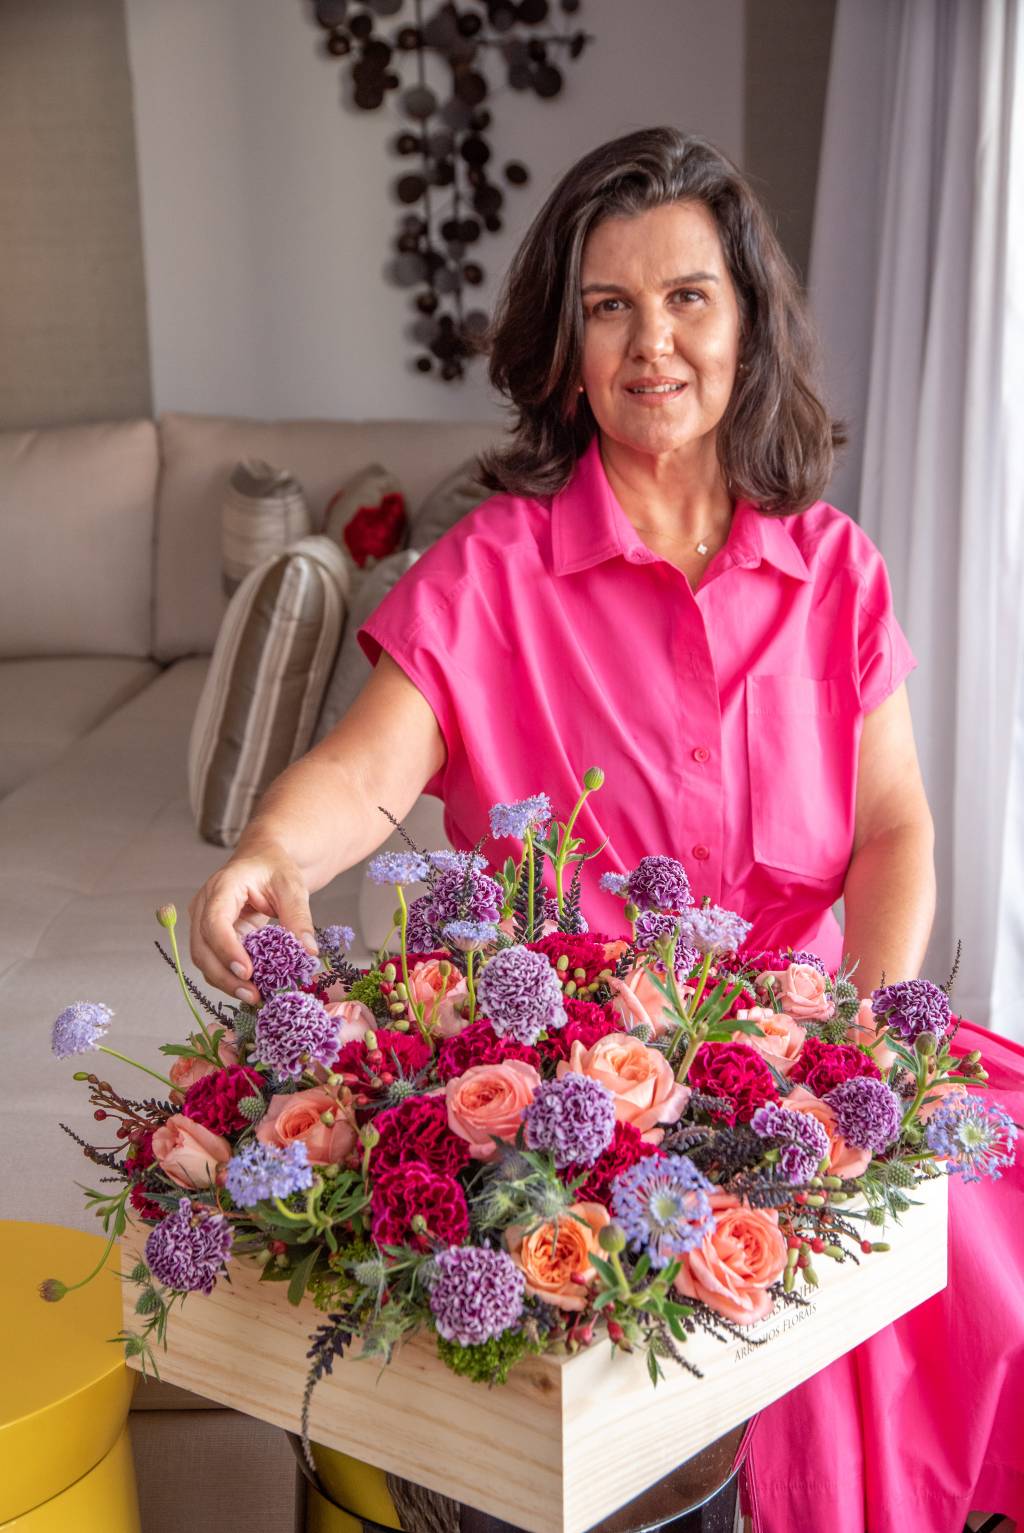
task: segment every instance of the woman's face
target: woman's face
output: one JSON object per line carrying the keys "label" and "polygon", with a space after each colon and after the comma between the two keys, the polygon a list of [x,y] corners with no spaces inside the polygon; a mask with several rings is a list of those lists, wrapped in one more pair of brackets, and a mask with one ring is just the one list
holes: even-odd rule
{"label": "woman's face", "polygon": [[702,447],[714,451],[716,430],[730,400],[737,368],[740,334],[740,310],[712,214],[701,203],[668,204],[635,216],[607,218],[590,233],[584,247],[581,272],[584,324],[581,381],[602,434],[634,450],[659,456]]}

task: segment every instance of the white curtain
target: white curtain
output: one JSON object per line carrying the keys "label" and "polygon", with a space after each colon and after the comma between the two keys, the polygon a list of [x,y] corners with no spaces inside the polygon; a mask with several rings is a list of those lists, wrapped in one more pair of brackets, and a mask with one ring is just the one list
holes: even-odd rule
{"label": "white curtain", "polygon": [[965,948],[953,1004],[962,1012],[1024,1042],[1024,23],[1021,0],[838,0],[810,273],[811,302],[823,343],[831,402],[852,427],[852,445],[830,488],[830,499],[858,518],[887,558],[898,613],[921,665],[909,683],[917,738],[936,826],[939,909],[925,973],[942,982],[959,938]]}

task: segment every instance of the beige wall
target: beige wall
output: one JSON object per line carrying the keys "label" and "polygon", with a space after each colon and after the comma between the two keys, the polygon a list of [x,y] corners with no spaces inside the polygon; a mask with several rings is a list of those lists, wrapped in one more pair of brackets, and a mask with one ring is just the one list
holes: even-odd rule
{"label": "beige wall", "polygon": [[135,149],[123,0],[0,0],[0,429],[148,415],[151,403]]}

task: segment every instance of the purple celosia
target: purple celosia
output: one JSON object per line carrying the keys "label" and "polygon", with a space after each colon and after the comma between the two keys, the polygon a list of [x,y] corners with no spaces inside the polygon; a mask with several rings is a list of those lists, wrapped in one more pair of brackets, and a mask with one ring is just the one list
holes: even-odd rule
{"label": "purple celosia", "polygon": [[64,1009],[54,1022],[51,1037],[51,1045],[54,1055],[61,1059],[98,1049],[113,1015],[111,1009],[102,1003],[78,1002]]}
{"label": "purple celosia", "polygon": [[428,875],[428,863],[419,853],[407,851],[386,851],[378,853],[371,858],[367,865],[367,875],[371,881],[379,885],[405,885],[425,881]]}
{"label": "purple celosia", "polygon": [[489,815],[492,836],[497,839],[509,837],[523,841],[528,831],[544,830],[552,818],[552,807],[547,793],[539,793],[525,799],[509,803],[499,803],[492,806]]}
{"label": "purple celosia", "polygon": [[242,943],[252,962],[252,982],[265,1000],[283,988],[297,989],[308,983],[320,967],[318,958],[310,954],[292,933],[279,925],[269,924],[246,935]]}
{"label": "purple celosia", "polygon": [[306,1145],[300,1141],[294,1141],[283,1148],[255,1141],[233,1155],[227,1166],[224,1185],[236,1205],[241,1208],[251,1208],[264,1199],[284,1198],[295,1192],[308,1190],[313,1185],[313,1172],[309,1163]]}
{"label": "purple celosia", "polygon": [[498,922],[503,892],[495,879],[475,868],[457,867],[441,873],[436,879],[431,892],[431,916],[433,924],[439,929],[449,921],[464,920]]}
{"label": "purple celosia", "polygon": [[193,1216],[192,1203],[184,1197],[179,1200],[177,1211],[164,1219],[149,1233],[145,1248],[145,1259],[153,1276],[164,1287],[179,1292],[211,1292],[224,1265],[230,1257],[234,1231],[221,1214]]}
{"label": "purple celosia", "polygon": [[873,991],[871,999],[872,1012],[878,1023],[887,1027],[890,1033],[907,1043],[913,1044],[922,1033],[929,1032],[941,1041],[950,1026],[951,1012],[949,1000],[944,991],[929,981],[920,978],[898,982]]}
{"label": "purple celosia", "polygon": [[712,904],[694,907],[683,912],[679,919],[680,934],[684,945],[698,950],[703,954],[718,955],[740,949],[752,925],[734,912]]}
{"label": "purple celosia", "polygon": [[491,944],[497,940],[499,928],[495,922],[463,920],[447,922],[442,929],[442,935],[447,945],[466,952]]}
{"label": "purple celosia", "polygon": [[925,1130],[926,1142],[932,1153],[949,1161],[949,1169],[956,1172],[967,1182],[976,1182],[986,1176],[994,1180],[1000,1179],[1003,1168],[1013,1163],[1018,1129],[1008,1112],[997,1104],[989,1104],[964,1092],[955,1092],[945,1099],[928,1121]]}
{"label": "purple celosia", "polygon": [[425,894],[418,897],[409,904],[406,937],[408,950],[414,953],[425,953],[433,951],[440,940],[433,924],[431,895]]}
{"label": "purple celosia", "polygon": [[520,946],[512,946],[498,952],[486,963],[477,982],[477,997],[480,1009],[489,1020],[495,1033],[523,1044],[534,1044],[542,1031],[562,1028],[567,1021],[562,990],[556,972],[546,955]]}
{"label": "purple celosia", "polygon": [[616,896],[625,897],[628,893],[629,875],[624,873],[606,872],[600,876],[598,883],[600,889]]}
{"label": "purple celosia", "polygon": [[668,1155],[642,1159],[615,1178],[611,1191],[612,1214],[635,1252],[646,1251],[653,1267],[660,1268],[698,1246],[716,1227],[708,1194],[715,1189],[686,1156]]}
{"label": "purple celosia", "polygon": [[901,1123],[901,1104],[895,1093],[884,1081],[868,1076],[857,1076],[842,1082],[826,1093],[823,1099],[835,1114],[837,1130],[849,1145],[881,1154],[899,1134]]}
{"label": "purple celosia", "polygon": [[522,1314],[525,1286],[523,1274],[506,1252],[471,1246],[449,1248],[436,1256],[430,1290],[430,1305],[438,1333],[445,1339],[465,1346],[482,1344],[500,1335],[516,1324]]}
{"label": "purple celosia", "polygon": [[808,950],[792,951],[790,962],[794,964],[808,966],[814,968],[823,976],[828,978],[828,971],[822,959],[815,952]]}
{"label": "purple celosia", "polygon": [[312,995],[295,991],[280,993],[264,1004],[256,1016],[254,1044],[256,1058],[283,1078],[298,1078],[311,1063],[318,1063],[329,1069],[336,1059],[339,1046],[340,1022],[329,1014],[323,1004]]}
{"label": "purple celosia", "polygon": [[639,908],[647,910],[679,910],[692,904],[693,899],[687,874],[682,864],[671,856],[653,855],[642,858],[628,878],[628,895]]}
{"label": "purple celosia", "polygon": [[599,1081],[569,1071],[560,1078],[540,1083],[523,1117],[527,1145],[532,1149],[553,1153],[556,1168],[560,1170],[570,1165],[591,1166],[613,1140],[616,1121],[614,1095]]}
{"label": "purple celosia", "polygon": [[782,1176],[787,1182],[800,1183],[808,1181],[817,1174],[822,1161],[830,1156],[829,1138],[822,1124],[809,1114],[772,1103],[759,1107],[750,1120],[751,1129],[779,1152],[777,1165]]}

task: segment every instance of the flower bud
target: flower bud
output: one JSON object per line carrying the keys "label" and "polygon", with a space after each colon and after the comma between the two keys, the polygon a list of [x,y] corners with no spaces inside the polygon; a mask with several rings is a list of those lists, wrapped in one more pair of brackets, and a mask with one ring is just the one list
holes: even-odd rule
{"label": "flower bud", "polygon": [[421,1214],[417,1213],[412,1218],[410,1222],[410,1226],[414,1234],[422,1235],[427,1233],[428,1228],[426,1218]]}
{"label": "flower bud", "polygon": [[319,1114],[321,1123],[328,1127],[332,1127],[335,1121],[335,1115],[332,1110],[328,1109]]}
{"label": "flower bud", "polygon": [[557,960],[555,965],[556,969],[559,973],[564,975],[568,970],[569,960],[567,955],[561,954]]}
{"label": "flower bud", "polygon": [[611,1254],[619,1253],[625,1248],[626,1238],[622,1228],[611,1222],[600,1230],[598,1236],[598,1242],[602,1250]]}
{"label": "flower bud", "polygon": [[586,968],[579,967],[574,969],[572,977],[578,982],[586,979]]}
{"label": "flower bud", "polygon": [[156,919],[161,926],[167,929],[173,929],[177,921],[177,914],[175,904],[169,903],[159,907],[156,912]]}
{"label": "flower bud", "polygon": [[395,994],[403,1001],[407,1001],[409,997],[407,987],[403,981],[399,981],[395,987]]}
{"label": "flower bud", "polygon": [[41,1282],[38,1289],[40,1298],[48,1302],[56,1302],[62,1299],[68,1291],[67,1286],[60,1280],[56,1278],[48,1278]]}
{"label": "flower bud", "polygon": [[371,1052],[377,1049],[378,1043],[376,1033],[371,1029],[368,1030],[363,1039],[366,1049]]}
{"label": "flower bud", "polygon": [[373,1123],[366,1123],[361,1128],[359,1132],[359,1138],[364,1148],[371,1150],[376,1147],[380,1140],[380,1132]]}
{"label": "flower bud", "polygon": [[452,963],[447,959],[442,959],[438,965],[438,972],[443,979],[447,979],[452,974]]}
{"label": "flower bud", "polygon": [[935,1054],[937,1047],[937,1039],[934,1033],[925,1030],[918,1036],[915,1042],[915,1051],[921,1058],[926,1058]]}
{"label": "flower bud", "polygon": [[71,1078],[76,1081],[86,1081],[90,1080],[90,1073],[85,1071],[76,1071]]}
{"label": "flower bud", "polygon": [[392,1024],[392,1030],[402,1033],[407,1033],[410,1029],[410,1024],[408,1018],[404,1017],[398,1017]]}
{"label": "flower bud", "polygon": [[631,901],[627,901],[624,911],[625,919],[631,922],[635,922],[639,915],[639,909],[637,905]]}
{"label": "flower bud", "polygon": [[397,970],[395,964],[390,962],[386,964],[381,972],[383,980],[390,984],[394,983],[397,976]]}
{"label": "flower bud", "polygon": [[819,1283],[818,1275],[812,1266],[808,1266],[802,1270],[803,1282],[810,1287],[817,1287]]}
{"label": "flower bud", "polygon": [[607,1324],[607,1330],[609,1338],[613,1343],[618,1344],[623,1341],[625,1334],[622,1325],[613,1319],[608,1319]]}
{"label": "flower bud", "polygon": [[962,1063],[973,1066],[975,1066],[981,1062],[982,1055],[980,1050],[974,1049],[964,1057]]}
{"label": "flower bud", "polygon": [[583,786],[589,791],[597,791],[603,786],[605,779],[604,771],[598,767],[590,767],[585,773],[583,779]]}
{"label": "flower bud", "polygon": [[564,987],[564,993],[566,997],[571,998],[576,995],[578,987],[575,980],[569,980]]}
{"label": "flower bud", "polygon": [[891,1251],[891,1244],[884,1242],[872,1242],[872,1251],[877,1252],[886,1252]]}

